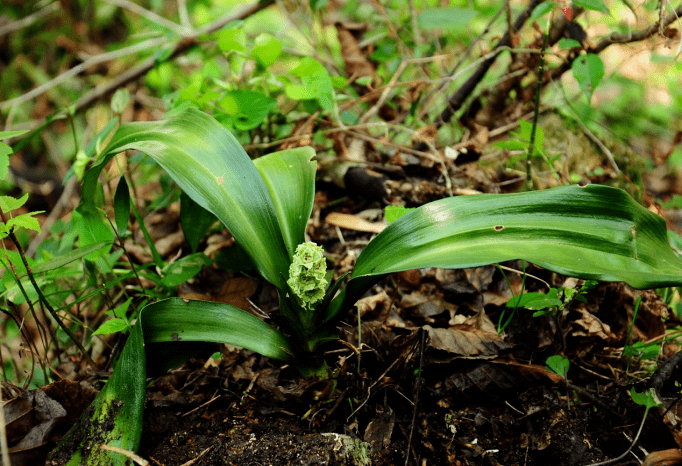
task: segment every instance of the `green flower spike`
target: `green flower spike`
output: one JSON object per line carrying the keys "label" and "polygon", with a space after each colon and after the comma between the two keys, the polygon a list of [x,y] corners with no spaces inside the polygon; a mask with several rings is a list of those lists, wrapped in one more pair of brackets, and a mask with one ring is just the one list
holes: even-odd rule
{"label": "green flower spike", "polygon": [[323,255],[323,248],[311,242],[306,242],[299,245],[296,250],[289,271],[289,279],[286,281],[293,291],[301,300],[304,307],[309,310],[314,309],[315,304],[323,299],[328,282],[325,278],[326,272],[326,261]]}

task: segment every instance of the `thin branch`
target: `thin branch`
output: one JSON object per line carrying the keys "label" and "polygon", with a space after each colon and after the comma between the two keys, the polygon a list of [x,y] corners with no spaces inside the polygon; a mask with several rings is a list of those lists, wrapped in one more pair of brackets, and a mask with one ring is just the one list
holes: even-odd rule
{"label": "thin branch", "polygon": [[413,32],[413,39],[417,47],[422,44],[421,34],[418,22],[417,16],[414,5],[414,0],[409,0],[408,2],[411,20],[411,24]]}
{"label": "thin branch", "polygon": [[[6,425],[4,413],[4,409],[0,409],[0,449],[2,457],[2,466],[10,466],[10,461],[8,443],[7,438]],[[0,405],[3,405],[2,387],[0,384]]]}
{"label": "thin branch", "polygon": [[61,216],[72,196],[76,192],[77,181],[77,177],[71,177],[67,183],[60,197],[44,223],[42,224],[40,234],[33,239],[26,250],[26,256],[33,257],[37,248],[50,234],[50,228]]}
{"label": "thin branch", "polygon": [[536,6],[541,3],[541,0],[531,0],[528,6],[517,18],[514,24],[513,31],[503,37],[494,47],[491,57],[485,60],[466,82],[457,91],[448,101],[448,106],[441,114],[435,123],[439,127],[443,124],[448,122],[472,92],[492,65],[503,48],[512,45],[509,41],[509,37],[521,29]]}
{"label": "thin branch", "polygon": [[601,466],[617,462],[625,458],[630,452],[633,448],[637,442],[642,431],[650,408],[646,407],[644,416],[634,439],[628,449],[622,454],[618,457],[607,460],[601,462],[593,463],[587,466]]}
{"label": "thin branch", "polygon": [[[275,0],[260,0],[247,5],[233,13],[218,19],[199,29],[193,36],[176,42],[167,60],[171,60],[185,51],[199,43],[198,38],[216,31],[233,21],[245,18],[273,4]],[[76,101],[73,105],[75,111],[77,112],[89,106],[95,101],[125,84],[142,76],[154,67],[158,63],[154,57],[149,57],[145,61],[123,73],[111,81],[92,90]],[[15,101],[24,102],[43,92],[39,92],[28,98],[24,96],[0,103],[0,110],[16,105]],[[17,125],[14,129],[35,129],[46,123],[46,118],[30,121],[27,125]],[[167,41],[163,38],[162,44]],[[54,116],[61,112],[55,112]],[[30,92],[35,93],[37,89]]]}
{"label": "thin branch", "polygon": [[105,2],[128,10],[143,17],[148,20],[165,28],[183,37],[188,37],[192,35],[194,31],[190,28],[182,26],[138,5],[130,0],[102,0]]}
{"label": "thin branch", "polygon": [[[448,78],[453,78],[459,68],[471,53],[476,45],[483,37],[489,33],[491,27],[498,18],[504,9],[503,8],[498,11],[488,23],[482,33],[474,39],[455,65],[448,74]],[[421,120],[431,105],[431,99],[436,95],[444,91],[447,87],[452,79],[443,82],[437,87],[431,90],[422,100],[425,104],[419,114],[417,120]],[[401,117],[401,122],[405,119],[409,113],[407,110]]]}
{"label": "thin branch", "polygon": [[[607,38],[603,40],[595,47],[587,50],[588,53],[599,53],[609,46],[615,43],[622,43],[637,42],[645,39],[651,36],[658,31],[659,24],[653,24],[653,25],[638,31],[627,34],[615,33],[612,34]],[[664,28],[666,27],[676,20],[682,13],[682,4],[677,9],[667,15],[662,23]]]}
{"label": "thin branch", "polygon": [[386,100],[391,90],[395,85],[398,79],[405,69],[409,64],[424,63],[445,59],[443,55],[436,56],[423,58],[410,58],[402,61],[388,84],[386,85],[384,90],[380,97],[374,106],[370,109],[360,118],[359,122],[364,123],[375,114],[376,114]]}
{"label": "thin branch", "polygon": [[27,27],[54,12],[60,10],[59,2],[53,2],[38,11],[19,20],[12,22],[0,27],[0,37],[23,28]]}
{"label": "thin branch", "polygon": [[178,12],[181,24],[187,28],[192,29],[192,26],[187,7],[186,0],[177,0],[178,6]]}
{"label": "thin branch", "polygon": [[84,71],[91,66],[104,62],[124,57],[133,54],[153,49],[162,45],[167,42],[167,38],[155,38],[127,47],[114,51],[105,53],[88,58],[80,64],[59,75],[46,83],[18,97],[0,103],[0,110],[4,111],[15,105],[19,105],[32,99],[42,94]]}
{"label": "thin branch", "polygon": [[425,158],[436,163],[443,163],[442,159],[430,153],[413,149],[408,148],[392,142],[384,140],[361,133],[353,131],[347,131],[347,133],[354,137],[373,143],[395,148],[401,150],[399,151],[405,152]]}
{"label": "thin branch", "polygon": [[584,123],[581,118],[576,118],[575,122],[576,120],[583,131],[600,149],[606,156],[610,163],[616,174],[620,174],[621,172],[614,158],[612,153],[591,131]]}

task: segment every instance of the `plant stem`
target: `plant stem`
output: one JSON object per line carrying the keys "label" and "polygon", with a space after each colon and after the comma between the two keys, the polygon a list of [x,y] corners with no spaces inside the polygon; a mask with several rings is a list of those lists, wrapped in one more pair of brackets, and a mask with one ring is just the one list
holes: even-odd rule
{"label": "plant stem", "polygon": [[540,96],[542,87],[544,70],[545,54],[548,43],[549,32],[552,22],[553,14],[552,14],[548,23],[547,29],[544,34],[538,70],[538,79],[535,98],[535,103],[533,123],[527,155],[526,162],[526,182],[528,190],[532,190],[531,163],[534,150],[535,139],[540,103]]}
{"label": "plant stem", "polygon": [[643,429],[644,424],[647,417],[648,412],[650,408],[646,407],[644,415],[638,431],[636,435],[629,448],[622,454],[619,457],[596,463],[593,463],[587,466],[601,466],[619,461],[623,459],[632,449],[636,443]]}
{"label": "plant stem", "polygon": [[[39,299],[47,309],[52,317],[62,329],[76,345],[88,361],[92,363],[93,362],[89,355],[74,333],[65,325],[49,302],[43,294],[40,288],[36,282],[34,276],[28,263],[23,248],[12,230],[9,231],[9,236],[11,240],[15,245],[25,267],[30,281],[38,295]],[[5,224],[8,222],[4,212],[0,208],[0,217]]]}

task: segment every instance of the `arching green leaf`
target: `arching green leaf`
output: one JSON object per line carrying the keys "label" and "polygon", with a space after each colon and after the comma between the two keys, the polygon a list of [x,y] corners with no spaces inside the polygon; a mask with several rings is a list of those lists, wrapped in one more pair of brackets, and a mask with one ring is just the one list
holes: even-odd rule
{"label": "arching green leaf", "polygon": [[561,274],[587,279],[607,281],[623,281],[638,289],[662,287],[682,284],[682,261],[669,246],[664,220],[641,206],[622,190],[598,185],[572,186],[519,194],[462,196],[440,200],[425,205],[405,215],[390,225],[368,244],[359,257],[347,288],[332,303],[327,318],[352,305],[385,274],[424,267],[467,268],[518,259],[523,259]]}

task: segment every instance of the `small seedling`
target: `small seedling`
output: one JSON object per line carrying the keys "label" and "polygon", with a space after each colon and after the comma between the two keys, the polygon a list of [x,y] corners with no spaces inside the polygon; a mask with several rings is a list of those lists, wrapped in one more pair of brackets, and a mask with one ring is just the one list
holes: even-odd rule
{"label": "small seedling", "polygon": [[553,372],[559,375],[565,379],[567,379],[567,373],[569,369],[570,365],[570,361],[566,358],[560,355],[554,355],[547,358],[546,363],[546,367]]}

